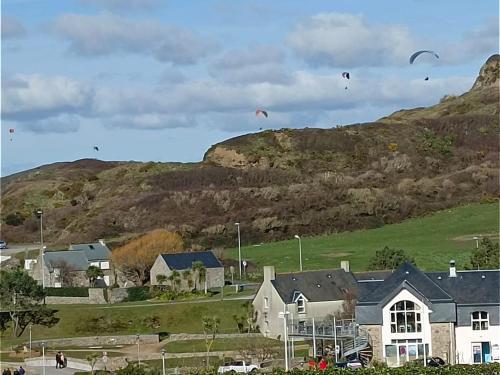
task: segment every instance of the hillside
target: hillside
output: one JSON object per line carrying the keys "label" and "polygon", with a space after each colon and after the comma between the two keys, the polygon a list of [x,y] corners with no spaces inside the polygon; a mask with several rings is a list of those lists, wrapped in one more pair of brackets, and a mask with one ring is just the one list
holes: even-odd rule
{"label": "hillside", "polygon": [[193,249],[234,245],[236,233],[234,222],[241,222],[245,243],[291,238],[296,233],[308,235],[375,227],[466,203],[494,201],[499,195],[498,177],[499,85],[499,55],[494,55],[484,64],[472,89],[459,97],[446,97],[433,107],[400,111],[372,123],[351,125],[339,128],[266,131],[230,139],[208,149],[202,162],[189,164],[167,163],[104,162],[90,159],[44,166],[2,179],[1,220],[2,238],[12,242],[37,241],[39,224],[33,213],[39,206],[44,209],[44,235],[53,245],[106,238],[118,241],[157,227],[180,231]]}

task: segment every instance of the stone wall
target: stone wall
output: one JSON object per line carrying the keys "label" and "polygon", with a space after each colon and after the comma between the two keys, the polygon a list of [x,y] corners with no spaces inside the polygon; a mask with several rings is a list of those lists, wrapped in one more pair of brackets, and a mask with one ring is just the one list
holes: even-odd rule
{"label": "stone wall", "polygon": [[380,361],[384,361],[383,354],[382,331],[382,325],[363,325],[359,327],[367,331],[370,336],[372,344],[373,352],[373,360]]}
{"label": "stone wall", "polygon": [[[44,340],[48,348],[55,349],[59,347],[72,346],[89,346],[112,345],[130,345],[138,343],[136,335],[121,335],[119,336],[98,336],[52,339]],[[140,336],[140,344],[152,344],[159,343],[159,335],[155,334],[145,334]],[[43,340],[37,340],[32,342],[32,346],[36,348],[40,346]],[[29,345],[27,342],[25,345]]]}
{"label": "stone wall", "polygon": [[127,288],[115,288],[111,289],[108,289],[108,299],[109,303],[113,304],[114,303],[118,303],[124,301],[128,296]]}
{"label": "stone wall", "polygon": [[432,351],[432,355],[440,357],[448,363],[451,357],[450,353],[452,342],[451,343],[452,337],[450,337],[450,330],[449,323],[431,323],[431,335]]}
{"label": "stone wall", "polygon": [[89,288],[88,293],[89,291],[89,303],[92,304],[107,304],[107,302],[104,295],[105,289],[101,288]]}
{"label": "stone wall", "polygon": [[[219,288],[223,286],[224,286],[224,268],[222,267],[218,267],[216,268],[208,268],[206,269],[206,273],[207,287],[210,288]],[[203,286],[201,286],[202,290]]]}
{"label": "stone wall", "polygon": [[44,299],[46,304],[107,304],[104,294],[105,289],[101,288],[89,288],[88,293],[89,291],[89,297],[70,297],[52,296],[48,296]]}

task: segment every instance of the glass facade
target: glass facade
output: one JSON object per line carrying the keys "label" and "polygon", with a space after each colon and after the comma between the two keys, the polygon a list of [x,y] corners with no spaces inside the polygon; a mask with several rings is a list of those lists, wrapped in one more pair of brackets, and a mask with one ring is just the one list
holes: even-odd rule
{"label": "glass facade", "polygon": [[411,301],[404,300],[396,303],[390,308],[391,324],[391,333],[401,333],[422,332],[422,324],[421,309],[419,305]]}

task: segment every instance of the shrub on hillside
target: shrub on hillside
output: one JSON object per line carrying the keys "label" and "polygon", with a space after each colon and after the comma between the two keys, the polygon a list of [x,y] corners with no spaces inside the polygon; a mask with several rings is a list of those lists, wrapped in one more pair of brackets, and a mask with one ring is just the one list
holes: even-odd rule
{"label": "shrub on hillside", "polygon": [[368,270],[383,270],[396,269],[405,262],[409,262],[415,265],[415,259],[409,256],[401,249],[393,249],[386,246],[384,249],[377,251],[373,257],[369,260]]}
{"label": "shrub on hillside", "polygon": [[127,288],[127,298],[123,301],[126,302],[143,301],[151,298],[149,287],[141,286],[137,286],[135,287]]}

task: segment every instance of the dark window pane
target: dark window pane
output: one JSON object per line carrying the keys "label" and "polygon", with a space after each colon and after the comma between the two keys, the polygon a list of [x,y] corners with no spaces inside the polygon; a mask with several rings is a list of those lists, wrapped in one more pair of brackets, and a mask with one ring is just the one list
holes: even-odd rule
{"label": "dark window pane", "polygon": [[487,330],[488,328],[488,323],[487,321],[483,321],[482,323],[481,321],[481,329],[483,330]]}
{"label": "dark window pane", "polygon": [[488,317],[488,313],[483,311],[482,313],[481,311],[481,319],[487,319]]}
{"label": "dark window pane", "polygon": [[411,301],[406,301],[406,310],[414,310],[414,303]]}
{"label": "dark window pane", "polygon": [[473,322],[472,326],[473,330],[480,330],[479,322]]}
{"label": "dark window pane", "polygon": [[416,326],[416,332],[421,332],[422,330],[421,323],[417,323]]}
{"label": "dark window pane", "polygon": [[479,312],[473,312],[472,314],[472,318],[474,319],[478,319],[479,317]]}

